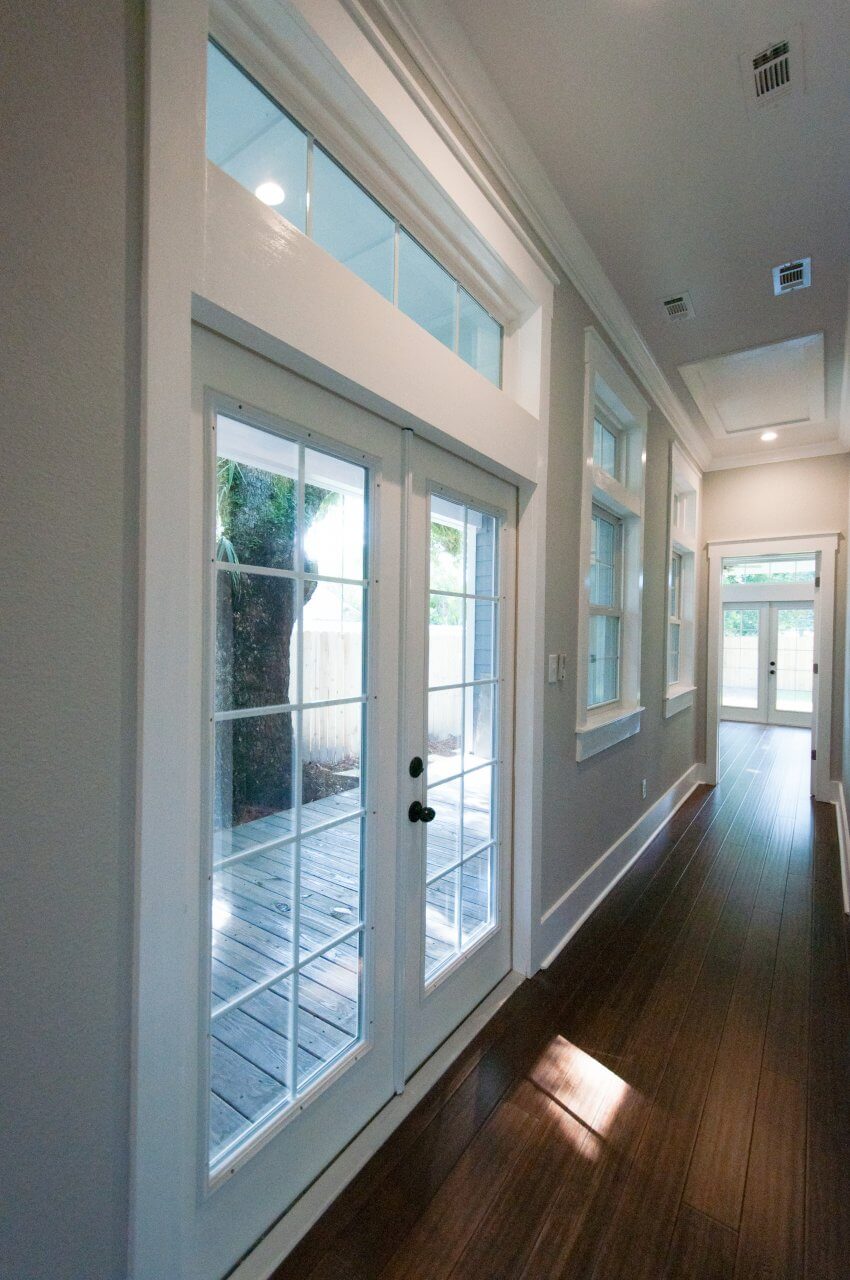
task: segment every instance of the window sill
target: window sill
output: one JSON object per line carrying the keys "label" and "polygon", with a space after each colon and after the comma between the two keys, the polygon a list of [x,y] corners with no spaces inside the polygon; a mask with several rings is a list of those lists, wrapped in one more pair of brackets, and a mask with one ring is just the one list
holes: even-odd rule
{"label": "window sill", "polygon": [[693,706],[695,698],[696,686],[685,684],[680,684],[669,687],[664,699],[664,718],[670,718],[684,710]]}
{"label": "window sill", "polygon": [[586,724],[576,728],[576,760],[582,761],[640,732],[643,707],[638,705],[625,707],[620,705],[615,708],[595,714],[591,712]]}

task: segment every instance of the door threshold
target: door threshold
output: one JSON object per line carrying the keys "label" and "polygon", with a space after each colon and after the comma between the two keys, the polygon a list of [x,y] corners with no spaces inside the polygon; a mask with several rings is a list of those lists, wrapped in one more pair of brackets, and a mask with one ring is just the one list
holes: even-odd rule
{"label": "door threshold", "polygon": [[314,1182],[301,1195],[229,1274],[227,1280],[267,1280],[354,1178],[383,1145],[525,980],[520,973],[511,970],[423,1064],[408,1081],[402,1093],[392,1097]]}

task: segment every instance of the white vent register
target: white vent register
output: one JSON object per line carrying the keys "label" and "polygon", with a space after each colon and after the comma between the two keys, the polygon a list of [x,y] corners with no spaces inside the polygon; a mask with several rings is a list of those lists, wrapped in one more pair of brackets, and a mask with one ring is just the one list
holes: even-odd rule
{"label": "white vent register", "polygon": [[807,288],[811,285],[811,258],[807,257],[788,262],[779,266],[774,267],[772,271],[774,295],[779,296],[791,292]]}

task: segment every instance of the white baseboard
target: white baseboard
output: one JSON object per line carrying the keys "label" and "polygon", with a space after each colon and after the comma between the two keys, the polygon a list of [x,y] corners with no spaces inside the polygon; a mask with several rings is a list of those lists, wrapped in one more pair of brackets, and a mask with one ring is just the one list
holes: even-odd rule
{"label": "white baseboard", "polygon": [[844,912],[850,915],[850,823],[848,819],[847,801],[843,784],[841,780],[832,780],[832,801],[836,808],[836,815],[839,841],[842,887]]}
{"label": "white baseboard", "polygon": [[548,967],[575,933],[625,873],[641,855],[668,820],[702,781],[705,765],[696,762],[657,800],[646,811],[628,831],[597,860],[541,918],[537,954],[543,956],[541,967]]}
{"label": "white baseboard", "polygon": [[228,1280],[267,1280],[286,1257],[326,1210],[416,1106],[525,979],[512,970],[472,1012],[463,1023],[418,1070],[407,1083],[404,1092],[392,1098],[279,1220],[229,1275]]}

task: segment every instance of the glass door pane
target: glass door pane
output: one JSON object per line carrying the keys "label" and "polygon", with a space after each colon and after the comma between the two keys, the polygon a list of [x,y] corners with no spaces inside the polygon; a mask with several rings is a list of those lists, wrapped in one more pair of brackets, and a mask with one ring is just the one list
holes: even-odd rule
{"label": "glass door pane", "polygon": [[266,1122],[286,1111],[362,1040],[363,884],[366,854],[362,760],[368,690],[365,683],[367,473],[363,467],[219,414],[217,420],[212,818],[210,1072],[210,1163],[214,1171]]}
{"label": "glass door pane", "polygon": [[773,709],[780,713],[798,713],[810,717],[813,708],[814,616],[813,604],[799,606],[775,606],[776,650],[774,655],[776,667]]}
{"label": "glass door pane", "polygon": [[728,607],[724,608],[723,617],[722,706],[732,708],[758,710],[760,701],[760,648],[761,614],[759,607]]}
{"label": "glass door pane", "polygon": [[436,816],[427,826],[426,849],[425,941],[422,974],[426,985],[484,934],[495,920],[493,892],[497,832],[496,773],[499,660],[498,647],[499,606],[498,523],[493,516],[433,494],[429,498],[429,528],[427,742],[426,779],[428,804]]}

